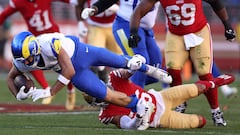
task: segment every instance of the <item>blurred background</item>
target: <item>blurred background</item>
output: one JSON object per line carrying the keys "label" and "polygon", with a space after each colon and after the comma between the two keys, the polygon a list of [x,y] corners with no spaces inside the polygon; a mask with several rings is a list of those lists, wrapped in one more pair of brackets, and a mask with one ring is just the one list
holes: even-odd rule
{"label": "blurred background", "polygon": [[[229,42],[225,40],[224,33],[224,28],[221,22],[217,17],[215,13],[213,12],[211,7],[204,2],[204,10],[212,30],[214,55],[214,58],[217,64],[222,71],[229,72],[240,72],[240,35],[240,0],[223,0],[227,8],[233,27],[237,33],[238,40],[233,42]],[[60,26],[60,31],[65,34],[72,34],[77,35],[77,22],[75,14],[75,10],[73,6],[59,2],[53,2],[52,7],[53,14],[56,21]],[[5,59],[11,61],[11,56],[10,47],[11,37],[20,31],[27,30],[24,21],[19,13],[17,13],[12,16],[8,18],[9,39],[6,46],[4,55]],[[156,26],[154,28],[157,40],[162,52],[164,49],[165,27],[165,21],[164,14],[160,7],[159,16],[157,20]],[[8,4],[9,0],[0,0],[0,6],[4,7]],[[0,65],[3,64],[0,60]],[[0,69],[1,71],[1,66]]]}

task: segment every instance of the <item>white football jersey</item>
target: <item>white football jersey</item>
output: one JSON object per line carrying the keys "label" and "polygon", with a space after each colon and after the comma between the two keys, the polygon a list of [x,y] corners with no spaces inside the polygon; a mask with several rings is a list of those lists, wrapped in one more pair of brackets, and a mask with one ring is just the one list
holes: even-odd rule
{"label": "white football jersey", "polygon": [[[120,0],[120,4],[119,9],[117,12],[117,15],[122,18],[126,20],[126,21],[130,21],[130,19],[135,7],[140,3],[140,0],[127,0],[129,1],[124,0]],[[156,2],[155,5],[155,7],[141,19],[140,23],[140,27],[147,29],[151,29],[155,24],[155,22],[157,15],[160,4],[160,2]]]}
{"label": "white football jersey", "polygon": [[35,66],[30,66],[26,65],[19,59],[15,59],[14,58],[13,63],[18,70],[22,72],[26,72],[38,69],[43,70],[53,70],[57,72],[61,70],[60,66],[59,66],[57,58],[59,53],[60,48],[62,48],[66,51],[70,58],[72,57],[75,49],[75,44],[71,38],[68,38],[63,35],[64,34],[58,33],[50,33],[48,34],[44,34],[37,37],[37,40],[40,45],[41,51],[41,57],[42,61],[40,60],[37,62],[41,62],[41,66],[39,66],[39,64]]}

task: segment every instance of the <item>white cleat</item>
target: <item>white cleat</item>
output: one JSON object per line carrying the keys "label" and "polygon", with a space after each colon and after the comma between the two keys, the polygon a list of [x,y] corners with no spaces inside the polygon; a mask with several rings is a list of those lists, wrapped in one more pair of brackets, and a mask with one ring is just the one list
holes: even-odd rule
{"label": "white cleat", "polygon": [[152,77],[157,79],[162,82],[165,83],[169,84],[172,83],[172,79],[173,80],[171,75],[169,75],[167,71],[164,70],[153,66],[147,65],[148,67],[148,72],[147,70],[146,74]]}

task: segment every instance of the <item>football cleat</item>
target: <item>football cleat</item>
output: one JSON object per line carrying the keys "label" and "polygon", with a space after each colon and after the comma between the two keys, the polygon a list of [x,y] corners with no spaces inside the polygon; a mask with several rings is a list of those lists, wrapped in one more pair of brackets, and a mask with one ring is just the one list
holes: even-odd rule
{"label": "football cleat", "polygon": [[235,95],[238,91],[236,87],[229,87],[228,85],[224,85],[220,87],[221,90],[225,98],[229,98]]}
{"label": "football cleat", "polygon": [[215,111],[217,112],[213,112],[212,115],[212,119],[216,127],[217,126],[226,126],[227,124],[223,117],[223,113],[220,111]]}
{"label": "football cleat", "polygon": [[75,91],[73,92],[67,92],[67,97],[65,105],[65,108],[70,111],[74,109],[76,101],[76,95]]}
{"label": "football cleat", "polygon": [[152,77],[157,79],[162,82],[165,83],[169,84],[172,83],[172,76],[168,74],[168,72],[164,70],[157,67],[151,66],[152,65],[147,65],[148,69],[149,70],[145,73],[148,75]]}
{"label": "football cleat", "polygon": [[186,110],[187,106],[187,102],[185,102],[181,104],[175,108],[176,113],[177,112],[184,113]]}
{"label": "football cleat", "polygon": [[215,85],[215,87],[218,87],[224,85],[229,84],[235,81],[235,77],[232,75],[226,74],[222,74],[224,75],[221,75],[215,78],[214,79],[213,81]]}

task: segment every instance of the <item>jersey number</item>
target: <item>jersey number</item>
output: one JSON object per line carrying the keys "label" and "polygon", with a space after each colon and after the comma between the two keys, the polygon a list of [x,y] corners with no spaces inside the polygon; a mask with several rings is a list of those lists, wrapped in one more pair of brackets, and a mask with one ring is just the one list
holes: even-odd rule
{"label": "jersey number", "polygon": [[42,12],[35,12],[35,13],[29,21],[29,23],[32,27],[36,27],[36,31],[43,31],[50,28],[51,26],[52,28],[52,25],[49,19],[49,15],[47,10],[46,10]]}
{"label": "jersey number", "polygon": [[[195,20],[195,16],[196,8],[194,4],[188,3],[186,4],[184,4],[180,7],[176,5],[167,6],[166,9],[166,13],[171,23],[172,24],[177,26],[181,24],[185,26],[191,25],[193,24]],[[180,14],[179,12],[180,10]]]}

